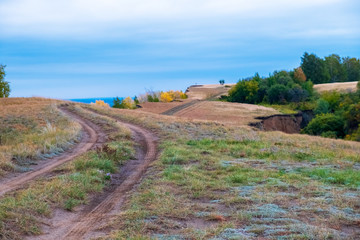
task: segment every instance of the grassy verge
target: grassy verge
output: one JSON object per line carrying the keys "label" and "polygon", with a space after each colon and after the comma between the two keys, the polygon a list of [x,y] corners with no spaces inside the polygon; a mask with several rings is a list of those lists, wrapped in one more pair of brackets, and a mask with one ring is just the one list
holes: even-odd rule
{"label": "grassy verge", "polygon": [[111,132],[109,139],[105,146],[86,153],[69,163],[59,168],[53,172],[54,176],[52,176],[37,180],[24,189],[6,196],[0,199],[0,238],[11,239],[20,239],[25,235],[36,235],[41,233],[41,223],[43,218],[50,217],[55,208],[62,208],[70,211],[80,204],[86,204],[89,200],[91,195],[102,191],[111,181],[111,175],[117,172],[120,164],[134,156],[134,149],[129,130],[117,124],[108,118],[92,115],[78,107],[74,107],[73,110],[89,119],[93,120],[97,124],[103,127],[106,131]]}

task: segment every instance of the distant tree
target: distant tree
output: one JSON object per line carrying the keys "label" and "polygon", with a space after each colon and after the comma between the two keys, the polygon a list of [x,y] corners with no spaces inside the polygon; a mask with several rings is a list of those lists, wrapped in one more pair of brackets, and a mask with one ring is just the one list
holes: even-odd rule
{"label": "distant tree", "polygon": [[135,96],[134,99],[134,101],[136,105],[140,103],[140,102],[137,96]]}
{"label": "distant tree", "polygon": [[325,58],[325,65],[329,73],[330,77],[330,82],[343,82],[347,81],[346,71],[342,65],[340,56],[335,54],[333,54],[326,57]]}
{"label": "distant tree", "polygon": [[247,79],[245,80],[241,80],[234,86],[230,89],[229,94],[228,100],[232,102],[254,103],[258,102],[258,97],[259,83],[255,80],[251,79]]}
{"label": "distant tree", "polygon": [[219,82],[222,86],[223,84],[224,86],[225,80],[221,79],[223,80],[219,80]]}
{"label": "distant tree", "polygon": [[306,76],[303,71],[301,67],[299,67],[295,69],[294,72],[294,80],[299,83],[305,82],[306,80]]}
{"label": "distant tree", "polygon": [[278,103],[282,104],[286,103],[286,99],[288,98],[288,91],[289,89],[285,86],[280,84],[276,84],[272,86],[271,87],[268,92],[268,99],[271,104]]}
{"label": "distant tree", "polygon": [[0,98],[2,98],[9,97],[11,89],[10,91],[10,89],[9,82],[5,81],[5,75],[6,77],[5,68],[7,66],[3,65],[0,65]]}
{"label": "distant tree", "polygon": [[302,86],[296,85],[294,87],[288,90],[288,101],[292,102],[296,102],[298,103],[304,101],[309,97],[309,93],[305,90],[300,87]]}
{"label": "distant tree", "polygon": [[314,54],[308,54],[306,51],[301,59],[301,67],[305,74],[307,78],[307,79],[311,79],[313,83],[317,84],[320,83],[325,83],[330,81],[330,75],[327,68],[326,67],[324,60],[318,57]]}
{"label": "distant tree", "polygon": [[360,59],[352,58],[346,57],[348,58],[343,58],[343,66],[346,72],[347,76],[347,81],[351,82],[352,81],[360,81]]}

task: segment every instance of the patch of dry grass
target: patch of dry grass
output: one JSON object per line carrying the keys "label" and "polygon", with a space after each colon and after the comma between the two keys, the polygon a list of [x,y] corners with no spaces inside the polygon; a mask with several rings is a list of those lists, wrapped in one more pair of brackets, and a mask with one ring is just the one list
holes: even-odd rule
{"label": "patch of dry grass", "polygon": [[314,85],[314,89],[319,92],[333,91],[346,92],[355,92],[357,88],[357,83],[359,82],[343,82],[339,83],[334,83],[318,84]]}
{"label": "patch of dry grass", "polygon": [[6,98],[0,100],[0,175],[4,175],[6,172],[15,170],[22,171],[26,171],[28,167],[32,162],[41,158],[47,158],[61,153],[75,143],[79,137],[81,127],[77,122],[73,121],[61,113],[56,106],[61,101],[39,98]]}

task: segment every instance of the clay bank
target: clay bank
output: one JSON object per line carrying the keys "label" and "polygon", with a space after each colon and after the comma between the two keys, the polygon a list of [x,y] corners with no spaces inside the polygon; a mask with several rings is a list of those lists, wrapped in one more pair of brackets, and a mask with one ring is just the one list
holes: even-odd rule
{"label": "clay bank", "polygon": [[307,126],[308,124],[314,116],[313,111],[305,111],[295,114],[280,114],[263,117],[257,117],[256,119],[262,120],[259,122],[249,124],[250,126],[255,127],[261,130],[266,131],[281,131],[287,133],[300,133],[301,129]]}

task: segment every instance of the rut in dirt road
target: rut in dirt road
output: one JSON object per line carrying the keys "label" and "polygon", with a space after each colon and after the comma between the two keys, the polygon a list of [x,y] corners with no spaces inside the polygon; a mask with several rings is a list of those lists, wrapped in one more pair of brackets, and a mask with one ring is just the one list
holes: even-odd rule
{"label": "rut in dirt road", "polygon": [[[63,239],[72,239],[77,240],[91,237],[92,236],[91,232],[96,231],[96,227],[102,222],[106,221],[113,214],[111,213],[121,208],[121,206],[125,200],[126,195],[142,177],[149,166],[149,164],[157,158],[156,136],[152,133],[138,126],[128,123],[120,122],[125,126],[129,128],[132,132],[134,140],[142,146],[137,151],[137,160],[130,160],[121,168],[125,168],[126,175],[127,175],[120,185],[104,200],[88,213],[82,215],[74,222],[70,224],[71,230],[62,236]],[[127,165],[133,165],[133,168],[128,168]],[[131,161],[137,161],[136,165]]]}
{"label": "rut in dirt road", "polygon": [[0,181],[0,197],[6,193],[17,189],[22,187],[26,184],[35,179],[51,171],[55,168],[67,162],[72,160],[76,157],[86,152],[92,148],[97,144],[104,142],[105,135],[99,127],[87,120],[83,119],[77,115],[64,108],[59,108],[62,112],[79,123],[82,127],[84,131],[82,138],[78,144],[72,149],[68,151],[57,157],[47,160],[47,162],[43,164],[39,164],[34,170],[29,172],[18,174],[14,174],[14,176]]}

